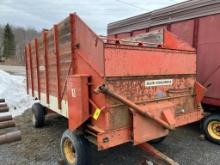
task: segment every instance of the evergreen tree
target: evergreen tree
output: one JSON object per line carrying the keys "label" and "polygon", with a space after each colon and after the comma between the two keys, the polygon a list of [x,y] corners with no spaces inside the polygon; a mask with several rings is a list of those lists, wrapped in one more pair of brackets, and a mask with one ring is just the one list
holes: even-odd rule
{"label": "evergreen tree", "polygon": [[11,57],[15,55],[15,49],[16,51],[15,44],[15,38],[11,28],[9,24],[7,24],[4,29],[3,40],[3,57],[7,58]]}

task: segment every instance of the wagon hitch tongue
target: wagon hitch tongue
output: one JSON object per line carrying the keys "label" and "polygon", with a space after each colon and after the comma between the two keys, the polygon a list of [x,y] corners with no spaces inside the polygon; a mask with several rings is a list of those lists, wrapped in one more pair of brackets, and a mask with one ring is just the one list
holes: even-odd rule
{"label": "wagon hitch tongue", "polygon": [[109,90],[105,85],[102,85],[98,87],[95,91],[95,92],[100,93],[102,93],[112,97],[116,99],[117,100],[118,100],[129,107],[131,107],[128,109],[132,111],[132,112],[136,111],[135,112],[147,118],[149,118],[153,120],[159,124],[163,127],[169,130],[171,130],[175,129],[166,122],[165,121],[158,118],[154,116],[148,112],[144,110],[144,109],[128,99],[114,92]]}
{"label": "wagon hitch tongue", "polygon": [[155,156],[154,157],[164,161],[165,162],[167,163],[165,164],[174,165],[178,165],[180,164],[176,162],[164,154],[159,151],[151,145],[147,143],[143,143],[143,144],[138,145],[138,147],[150,154],[151,156]]}

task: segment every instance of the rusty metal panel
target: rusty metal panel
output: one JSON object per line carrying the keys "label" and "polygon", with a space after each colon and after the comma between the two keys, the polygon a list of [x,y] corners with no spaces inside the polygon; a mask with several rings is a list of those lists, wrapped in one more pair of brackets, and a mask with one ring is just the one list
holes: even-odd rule
{"label": "rusty metal panel", "polygon": [[132,140],[131,137],[132,131],[131,133],[131,128],[122,128],[120,129],[114,130],[103,132],[105,133],[99,133],[97,136],[97,145],[99,150],[102,150],[110,148],[115,146],[121,144],[128,142]]}
{"label": "rusty metal panel", "polygon": [[133,117],[133,130],[134,138],[133,136],[134,142],[135,146],[136,145],[146,142],[150,140],[159,138],[167,135],[168,134],[168,130],[165,129],[151,119],[146,119],[146,117],[144,117],[138,114],[134,114]]}
{"label": "rusty metal panel", "polygon": [[203,113],[202,114],[201,109],[196,109],[198,110],[195,110],[192,112],[187,113],[176,117],[176,119],[178,122],[177,121],[175,126],[178,127],[185,125],[201,120],[204,116],[202,115]]}
{"label": "rusty metal panel", "polygon": [[106,110],[107,119],[106,130],[113,130],[121,128],[130,127],[132,127],[132,115],[128,109],[128,107],[122,104],[116,100],[109,97],[107,97],[107,105],[109,105],[109,106]]}
{"label": "rusty metal panel", "polygon": [[[193,91],[195,79],[195,75],[188,75],[182,76],[184,75],[178,76],[176,74],[175,78],[172,76],[158,76],[128,77],[120,77],[114,78],[116,77],[107,78],[106,84],[110,90],[120,94],[130,100],[139,105],[147,105],[146,107],[150,106],[153,102],[161,102],[167,100],[171,103],[175,105],[175,110],[174,112],[175,116],[183,115],[185,113],[194,111],[194,91]],[[108,107],[106,110],[109,114],[108,122],[107,127],[108,130],[126,127],[131,127],[132,115],[129,111],[127,106],[123,105],[118,101],[107,96],[107,103]],[[147,87],[145,86],[146,81],[151,81],[156,79],[157,80],[172,79],[172,84],[166,85],[151,86]],[[154,110],[150,113],[157,113],[153,115],[157,115],[162,113],[160,112],[162,111]],[[163,105],[159,107],[164,107]],[[120,117],[123,116],[123,118]]]}
{"label": "rusty metal panel", "polygon": [[[162,99],[174,98],[178,96],[185,96],[183,95],[193,96],[194,92],[193,90],[195,81],[195,75],[185,75],[165,76],[161,76],[157,75],[159,76],[155,76],[127,77],[120,77],[116,78],[112,77],[107,79],[106,84],[108,88],[122,95],[127,97],[130,100],[136,103],[146,103],[156,101]],[[150,83],[156,80],[170,80],[172,81],[168,84],[161,84],[149,85],[146,83]],[[112,100],[109,100],[109,104],[118,104],[118,103]]]}

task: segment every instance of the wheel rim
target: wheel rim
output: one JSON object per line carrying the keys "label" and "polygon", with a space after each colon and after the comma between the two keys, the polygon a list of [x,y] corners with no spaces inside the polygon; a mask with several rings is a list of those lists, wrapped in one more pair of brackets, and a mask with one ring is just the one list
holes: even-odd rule
{"label": "wheel rim", "polygon": [[212,138],[216,139],[220,140],[220,121],[211,121],[208,125],[208,131],[211,137],[214,137]]}
{"label": "wheel rim", "polygon": [[64,141],[63,150],[64,148],[64,154],[68,162],[72,164],[76,162],[76,153],[73,145],[71,141],[71,139],[70,141],[67,137]]}
{"label": "wheel rim", "polygon": [[36,119],[34,114],[32,112],[32,121],[33,125],[36,125]]}

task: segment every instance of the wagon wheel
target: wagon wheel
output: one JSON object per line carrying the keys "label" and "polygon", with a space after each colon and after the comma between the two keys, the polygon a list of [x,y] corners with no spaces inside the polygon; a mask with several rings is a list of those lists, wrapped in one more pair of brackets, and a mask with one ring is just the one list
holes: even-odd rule
{"label": "wagon wheel", "polygon": [[211,115],[204,119],[203,124],[203,128],[206,138],[212,142],[219,144],[220,144],[220,115],[216,114],[212,114],[214,115]]}
{"label": "wagon wheel", "polygon": [[32,107],[32,120],[33,126],[37,128],[40,127],[44,126],[45,122],[45,107],[44,107],[39,103],[34,103]]}
{"label": "wagon wheel", "polygon": [[60,145],[61,149],[61,152],[65,162],[65,164],[70,165],[88,165],[90,161],[90,154],[88,141],[81,135],[77,135],[77,134],[70,131],[71,130],[66,130],[63,134]]}

